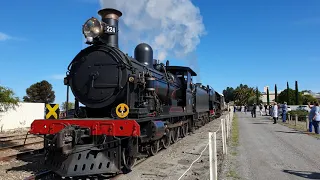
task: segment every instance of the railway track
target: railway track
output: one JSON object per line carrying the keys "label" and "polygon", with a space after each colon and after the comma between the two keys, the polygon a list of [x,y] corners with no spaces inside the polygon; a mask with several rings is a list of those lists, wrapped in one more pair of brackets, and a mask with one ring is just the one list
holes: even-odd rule
{"label": "railway track", "polygon": [[35,145],[43,143],[43,139],[42,141],[38,141],[24,144],[9,146],[0,148],[0,154],[3,150],[4,151],[12,149],[16,150],[20,150],[26,147],[33,145]]}
{"label": "railway track", "polygon": [[[23,137],[24,137],[28,134],[12,134],[10,135],[4,136],[0,136],[0,140],[5,139],[12,138]],[[30,134],[29,134],[29,136],[34,136]]]}
{"label": "railway track", "polygon": [[[38,136],[34,136],[28,137],[28,134],[16,134],[14,135],[0,136],[0,143],[4,143],[4,147],[1,147],[0,150],[0,154],[1,154],[5,156],[0,156],[0,161],[8,161],[19,158],[32,155],[34,154],[38,154],[44,151],[42,150],[44,149],[25,149],[27,148],[34,145],[38,145],[43,143],[43,140],[39,140],[34,142],[26,143],[26,139],[27,140],[38,138]],[[10,150],[17,150],[21,152],[15,153],[10,153]],[[16,145],[5,146],[6,143],[11,143]],[[23,141],[19,144],[16,144],[18,143],[13,141]],[[6,153],[9,155],[5,155]],[[9,153],[7,152],[8,150],[9,152]]]}
{"label": "railway track", "polygon": [[40,154],[44,152],[44,151],[43,147],[42,149],[31,150],[19,153],[17,153],[12,155],[1,157],[0,156],[0,161],[9,161],[15,159],[17,159],[29,156],[31,155]]}
{"label": "railway track", "polygon": [[[112,175],[114,176],[108,175],[90,176],[86,177],[82,177],[76,178],[78,177],[66,178],[62,177],[56,174],[53,171],[49,170],[45,170],[47,171],[43,171],[31,176],[24,179],[25,180],[48,180],[46,179],[55,180],[59,180],[63,179],[68,180],[89,180],[118,180],[116,179],[123,175],[124,174]],[[136,166],[140,164],[146,160],[148,158],[142,158],[144,159],[139,159],[134,166]]]}
{"label": "railway track", "polygon": [[[0,139],[0,143],[4,143],[9,142],[20,140],[25,140],[25,137],[20,137],[22,138],[17,138],[13,139],[5,138]],[[32,139],[39,138],[37,136],[33,136],[31,137],[27,137],[27,139]]]}
{"label": "railway track", "polygon": [[[48,179],[53,180],[60,180],[62,179],[67,180],[71,179],[69,180],[116,180],[122,176],[126,174],[122,173],[115,175],[112,176],[108,175],[101,175],[92,177],[92,176],[81,177],[77,178],[78,177],[66,178],[62,177],[49,170],[45,171],[43,171],[31,176],[24,179],[25,180],[44,180]],[[137,160],[133,167],[133,169],[137,166],[142,163],[150,157],[141,157],[141,159]],[[167,149],[160,149],[158,153],[161,151],[165,150]],[[180,138],[175,142],[179,142],[181,140]],[[1,162],[1,158],[0,160]],[[42,150],[43,152],[43,149]]]}

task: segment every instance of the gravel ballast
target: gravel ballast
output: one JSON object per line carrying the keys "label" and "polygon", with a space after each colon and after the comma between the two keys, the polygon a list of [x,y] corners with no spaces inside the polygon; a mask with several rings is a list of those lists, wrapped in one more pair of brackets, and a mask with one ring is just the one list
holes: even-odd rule
{"label": "gravel ballast", "polygon": [[[119,180],[178,180],[181,176],[181,180],[204,180],[209,179],[209,150],[207,146],[208,142],[208,132],[213,132],[218,130],[221,122],[220,118],[214,120],[202,127],[198,129],[192,134],[171,145],[168,149],[160,151],[156,156],[150,157],[140,164],[133,168],[133,171],[128,174],[119,176],[115,179]],[[222,159],[222,141],[221,130],[217,132],[217,137],[218,171],[221,171]],[[188,171],[188,169],[192,163],[194,161],[199,157],[202,151],[203,151],[202,155],[192,166]]]}
{"label": "gravel ballast", "polygon": [[[214,120],[202,127],[198,129],[192,134],[191,134],[171,145],[168,149],[160,151],[156,156],[150,157],[133,168],[133,171],[125,175],[120,175],[115,178],[118,180],[172,180],[177,180],[182,176],[181,180],[202,180],[209,179],[209,159],[208,138],[208,132],[213,132],[219,129],[221,121],[220,119],[225,117],[225,114],[220,118]],[[42,165],[44,156],[40,155],[35,155],[32,157],[24,158],[24,159],[7,162],[0,162],[0,180],[15,180],[24,178],[32,175],[35,173],[46,170],[44,166]],[[221,171],[222,159],[223,159],[222,150],[222,144],[221,129],[217,133],[217,139],[218,171]],[[195,162],[189,170],[189,168],[193,161]],[[200,158],[199,157],[202,151],[203,152]],[[195,161],[198,157],[199,159]]]}

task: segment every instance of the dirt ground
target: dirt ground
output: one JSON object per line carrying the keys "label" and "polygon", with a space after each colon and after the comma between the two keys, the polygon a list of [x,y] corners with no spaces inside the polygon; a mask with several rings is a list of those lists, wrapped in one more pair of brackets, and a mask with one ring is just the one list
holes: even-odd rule
{"label": "dirt ground", "polygon": [[[191,134],[180,140],[165,150],[160,151],[157,155],[147,159],[133,168],[133,171],[125,175],[121,175],[116,177],[117,180],[177,180],[204,180],[209,179],[209,163],[208,136],[208,132],[213,132],[218,130],[220,125],[220,119],[225,117],[225,115],[220,118],[213,121],[195,131],[194,134]],[[35,155],[34,157],[6,162],[0,162],[0,180],[19,180],[32,175],[33,174],[45,170],[45,167],[41,166],[44,157]],[[222,166],[222,146],[221,129],[217,134],[217,140],[218,170],[220,173]],[[201,151],[202,153],[200,158]]]}
{"label": "dirt ground", "polygon": [[[219,129],[220,123],[220,119],[217,119],[195,131],[195,133],[188,136],[184,138],[172,145],[165,151],[161,151],[155,156],[149,158],[142,163],[133,168],[132,172],[128,174],[119,176],[115,179],[120,180],[181,180],[179,179],[188,180],[204,180],[209,179],[209,152],[207,144],[208,144],[208,132],[213,132]],[[222,144],[221,129],[217,134],[218,171],[221,171],[222,161]],[[195,161],[191,168],[189,166]],[[203,152],[200,158],[199,157],[202,151]]]}

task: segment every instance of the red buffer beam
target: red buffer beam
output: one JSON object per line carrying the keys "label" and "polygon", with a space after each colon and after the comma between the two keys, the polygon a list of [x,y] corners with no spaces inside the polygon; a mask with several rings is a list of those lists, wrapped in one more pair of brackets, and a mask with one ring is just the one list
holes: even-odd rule
{"label": "red buffer beam", "polygon": [[134,120],[111,120],[107,119],[101,120],[85,119],[87,120],[34,120],[28,133],[35,134],[43,135],[50,134],[55,134],[57,133],[66,127],[72,125],[76,125],[85,128],[91,129],[91,135],[97,135],[120,136],[140,136],[140,127],[138,123]]}

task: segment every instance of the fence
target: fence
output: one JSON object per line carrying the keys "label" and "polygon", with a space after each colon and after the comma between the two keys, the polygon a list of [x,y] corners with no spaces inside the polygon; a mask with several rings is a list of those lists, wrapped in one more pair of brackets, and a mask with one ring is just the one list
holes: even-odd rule
{"label": "fence", "polygon": [[210,180],[217,180],[218,178],[218,170],[217,147],[217,132],[221,130],[222,134],[222,143],[223,155],[226,155],[228,151],[227,150],[227,140],[230,136],[231,129],[232,125],[233,115],[233,110],[226,115],[225,119],[221,119],[221,123],[218,130],[214,132],[209,132],[209,153],[210,173]]}
{"label": "fence", "polygon": [[303,121],[305,119],[306,126],[306,130],[309,130],[309,117],[308,115],[304,116],[299,116],[296,114],[289,114],[288,112],[287,117],[287,121],[286,121],[289,125],[291,121],[294,121],[294,125],[297,126],[299,120],[300,122]]}
{"label": "fence", "polygon": [[209,153],[210,173],[210,180],[217,180],[218,175],[217,171],[218,169],[217,148],[217,134],[221,129],[222,135],[222,144],[223,154],[226,155],[227,153],[227,139],[229,138],[231,130],[233,117],[233,107],[230,107],[232,111],[231,111],[226,115],[224,119],[222,117],[219,128],[214,132],[209,132],[209,142],[204,149],[203,149],[198,158],[193,161],[189,167],[177,180],[181,180],[184,176],[191,168],[195,162],[197,162],[208,147],[209,145]]}

